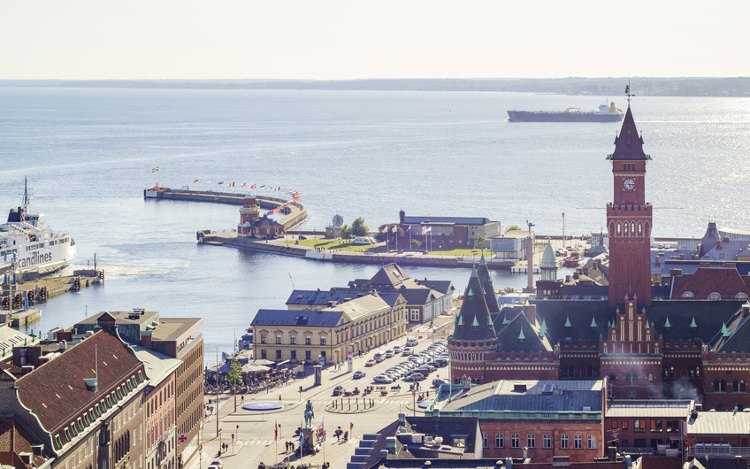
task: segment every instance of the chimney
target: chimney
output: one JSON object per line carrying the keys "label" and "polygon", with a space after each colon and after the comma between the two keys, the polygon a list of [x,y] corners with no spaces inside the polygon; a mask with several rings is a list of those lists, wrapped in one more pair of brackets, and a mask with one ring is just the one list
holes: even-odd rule
{"label": "chimney", "polygon": [[748,317],[746,316],[750,315],[750,303],[746,303],[742,305],[742,316],[744,317]]}
{"label": "chimney", "polygon": [[405,212],[404,210],[400,210],[399,212],[399,216],[400,224],[402,225],[404,224],[405,216]]}
{"label": "chimney", "polygon": [[521,393],[525,393],[527,391],[527,387],[526,384],[523,384],[517,383],[515,384],[514,385],[513,392]]}

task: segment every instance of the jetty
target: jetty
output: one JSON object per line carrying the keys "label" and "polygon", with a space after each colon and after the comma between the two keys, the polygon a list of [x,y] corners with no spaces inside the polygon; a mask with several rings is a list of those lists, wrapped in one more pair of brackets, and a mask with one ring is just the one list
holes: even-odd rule
{"label": "jetty", "polygon": [[[245,194],[241,193],[192,190],[188,188],[176,189],[155,186],[144,190],[143,195],[145,200],[166,200],[226,204],[239,206],[243,205]],[[261,209],[271,210],[281,208],[282,217],[278,222],[283,225],[285,230],[289,230],[303,222],[307,217],[307,208],[298,201],[293,202],[277,197],[255,196]]]}

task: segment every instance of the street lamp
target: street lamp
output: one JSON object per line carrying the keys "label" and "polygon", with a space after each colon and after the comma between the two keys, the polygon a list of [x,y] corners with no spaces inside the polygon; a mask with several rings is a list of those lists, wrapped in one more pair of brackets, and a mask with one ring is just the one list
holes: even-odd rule
{"label": "street lamp", "polygon": [[413,403],[413,415],[415,418],[416,414],[416,388],[413,387],[412,389]]}

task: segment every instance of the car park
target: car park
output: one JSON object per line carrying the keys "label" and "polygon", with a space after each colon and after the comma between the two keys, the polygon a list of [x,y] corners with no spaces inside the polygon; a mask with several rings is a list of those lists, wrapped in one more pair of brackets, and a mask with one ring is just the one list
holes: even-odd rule
{"label": "car park", "polygon": [[366,373],[360,370],[357,370],[353,375],[353,379],[360,379],[366,376]]}

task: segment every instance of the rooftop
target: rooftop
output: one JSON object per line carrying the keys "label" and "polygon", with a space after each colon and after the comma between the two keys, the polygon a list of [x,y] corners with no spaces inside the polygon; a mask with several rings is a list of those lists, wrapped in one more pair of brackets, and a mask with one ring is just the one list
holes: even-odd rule
{"label": "rooftop", "polygon": [[687,418],[694,407],[694,401],[690,400],[656,400],[615,400],[608,403],[606,414],[607,417],[613,417],[617,418],[622,417],[644,417],[683,418]]}
{"label": "rooftop", "polygon": [[108,314],[115,318],[118,324],[142,324],[151,322],[159,319],[159,313],[154,311],[147,311],[144,309],[133,308],[135,309],[128,311],[104,311],[88,317],[78,322],[78,324],[85,325],[97,325],[100,317],[105,314]]}
{"label": "rooftop", "polygon": [[750,412],[728,412],[708,411],[706,412],[699,412],[695,419],[689,419],[687,425],[687,435],[747,435],[750,428]]}
{"label": "rooftop", "polygon": [[306,310],[291,310],[259,309],[250,326],[267,326],[271,327],[276,326],[320,327],[334,327],[340,323],[343,313],[339,310],[334,311]]}

